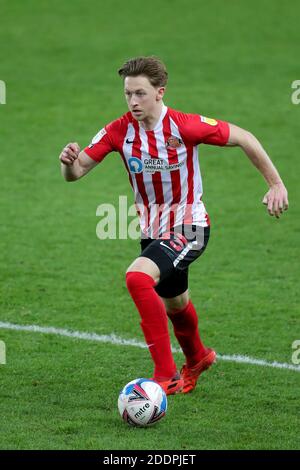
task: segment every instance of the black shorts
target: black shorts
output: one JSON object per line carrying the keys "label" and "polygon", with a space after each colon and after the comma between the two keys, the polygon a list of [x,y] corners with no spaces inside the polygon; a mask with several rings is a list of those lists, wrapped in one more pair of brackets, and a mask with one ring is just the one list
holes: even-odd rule
{"label": "black shorts", "polygon": [[155,289],[159,296],[166,298],[172,298],[181,294],[187,290],[188,286],[188,266],[195,260],[201,256],[205,249],[209,239],[210,227],[203,227],[192,225],[176,226],[172,231],[164,234],[158,239],[145,238],[141,240],[141,256],[149,258],[156,263],[160,270],[160,280]]}

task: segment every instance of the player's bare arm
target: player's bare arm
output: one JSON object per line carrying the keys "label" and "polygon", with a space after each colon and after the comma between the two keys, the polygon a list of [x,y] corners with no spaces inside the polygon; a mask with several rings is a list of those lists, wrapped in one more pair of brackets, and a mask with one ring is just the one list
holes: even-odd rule
{"label": "player's bare arm", "polygon": [[266,205],[269,213],[271,216],[275,215],[278,219],[283,211],[288,209],[288,194],[285,186],[277,170],[261,144],[253,134],[233,124],[229,124],[230,134],[227,146],[240,146],[244,151],[251,161],[261,173],[264,177],[268,184],[270,189],[265,195],[262,202]]}
{"label": "player's bare arm", "polygon": [[61,164],[61,170],[62,174],[66,181],[75,181],[82,177],[98,164],[98,163],[90,158],[84,151],[80,151],[80,146],[76,143],[69,143],[62,151],[59,157]]}

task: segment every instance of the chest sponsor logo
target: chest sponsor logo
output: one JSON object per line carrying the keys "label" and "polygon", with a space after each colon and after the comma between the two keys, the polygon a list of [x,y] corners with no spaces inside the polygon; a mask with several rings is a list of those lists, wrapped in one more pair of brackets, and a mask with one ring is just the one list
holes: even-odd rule
{"label": "chest sponsor logo", "polygon": [[160,172],[167,171],[172,171],[180,169],[184,164],[184,160],[179,162],[171,163],[163,159],[159,158],[146,158],[142,160],[136,157],[129,157],[128,163],[129,169],[131,173],[139,173],[143,172],[148,173],[154,173],[158,171]]}
{"label": "chest sponsor logo", "polygon": [[144,167],[144,171],[149,173],[153,173],[157,171],[173,171],[178,169],[184,165],[184,159],[180,162],[171,163],[163,159],[159,158],[145,158],[143,161]]}
{"label": "chest sponsor logo", "polygon": [[168,161],[164,160],[161,158],[146,158],[143,160],[144,166],[144,170],[148,173],[153,173],[156,171],[170,171],[177,170],[184,165],[184,161],[173,163],[169,163]]}
{"label": "chest sponsor logo", "polygon": [[143,170],[143,164],[141,160],[139,158],[135,157],[131,157],[130,159],[129,157],[128,163],[129,169],[131,173],[141,173]]}

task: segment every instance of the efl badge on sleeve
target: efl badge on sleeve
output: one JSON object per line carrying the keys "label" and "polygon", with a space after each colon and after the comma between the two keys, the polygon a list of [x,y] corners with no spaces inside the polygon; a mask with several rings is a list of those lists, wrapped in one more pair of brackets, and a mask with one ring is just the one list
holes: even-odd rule
{"label": "efl badge on sleeve", "polygon": [[212,126],[216,126],[217,125],[217,121],[214,119],[203,116],[200,116],[201,122],[203,122]]}

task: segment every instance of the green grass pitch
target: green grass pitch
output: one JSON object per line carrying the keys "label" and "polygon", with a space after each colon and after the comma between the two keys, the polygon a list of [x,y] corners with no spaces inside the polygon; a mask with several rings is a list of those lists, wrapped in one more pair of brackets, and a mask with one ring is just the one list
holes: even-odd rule
{"label": "green grass pitch", "polygon": [[[65,183],[60,174],[58,155],[66,142],[77,141],[83,148],[102,126],[127,111],[121,83],[116,71],[125,59],[138,55],[158,55],[166,62],[170,77],[165,103],[173,108],[230,121],[253,132],[262,142],[281,174],[289,190],[290,210],[279,220],[270,217],[260,202],[267,188],[263,179],[239,149],[201,146],[200,153],[205,202],[212,221],[212,233],[206,254],[190,268],[190,293],[199,313],[200,329],[205,342],[221,354],[237,354],[265,360],[292,364],[292,342],[300,339],[299,316],[299,138],[300,106],[291,103],[292,81],[299,79],[299,28],[300,6],[296,0],[210,1],[153,0],[147,3],[136,0],[73,1],[3,0],[1,4],[0,55],[0,79],[6,82],[6,105],[0,105],[1,213],[0,237],[1,321],[24,325],[38,325],[105,334],[114,333],[122,338],[142,341],[138,315],[125,287],[124,272],[139,252],[138,240],[99,240],[96,236],[96,207],[103,202],[117,205],[120,194],[133,198],[120,157],[114,153],[84,179],[75,183]],[[117,411],[118,391],[129,381],[140,376],[150,376],[152,369],[147,350],[29,332],[0,329],[0,339],[6,343],[7,363],[0,366],[0,449],[299,449],[299,372],[221,361],[203,377],[192,395],[170,397],[167,417],[151,429],[131,429],[122,422]],[[180,367],[183,355],[175,354]]]}

